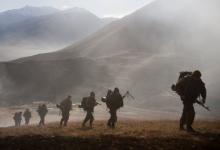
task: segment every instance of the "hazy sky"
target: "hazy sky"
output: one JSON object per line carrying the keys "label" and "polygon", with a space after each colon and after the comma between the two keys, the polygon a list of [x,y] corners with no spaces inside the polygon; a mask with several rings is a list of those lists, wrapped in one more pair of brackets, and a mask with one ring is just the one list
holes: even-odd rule
{"label": "hazy sky", "polygon": [[101,17],[112,16],[117,17],[121,17],[130,13],[141,7],[142,7],[151,1],[152,0],[0,0],[0,11],[8,10],[10,9],[19,8],[27,5],[34,6],[49,6],[61,9],[66,9],[74,7],[81,7],[87,9],[92,12]]}

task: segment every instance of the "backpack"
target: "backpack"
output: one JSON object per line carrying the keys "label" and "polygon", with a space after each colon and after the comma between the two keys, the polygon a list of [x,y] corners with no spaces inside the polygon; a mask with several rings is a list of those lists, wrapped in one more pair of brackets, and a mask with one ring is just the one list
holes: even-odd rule
{"label": "backpack", "polygon": [[70,99],[66,99],[62,101],[59,106],[62,112],[63,111],[70,111],[72,108],[72,103]]}
{"label": "backpack", "polygon": [[189,101],[193,100],[193,101],[197,99],[198,98],[200,94],[205,92],[205,87],[204,83],[200,80],[196,80],[193,78],[192,77],[192,72],[180,72],[180,74],[177,82],[176,85],[172,85],[172,90],[176,92],[180,97],[182,101],[191,100]]}
{"label": "backpack", "polygon": [[81,108],[85,109],[83,110],[86,111],[88,107],[88,97],[83,97],[81,103]]}
{"label": "backpack", "polygon": [[118,109],[122,107],[123,107],[123,99],[121,95],[119,94],[112,94],[114,95],[110,95],[112,96],[108,98],[106,102],[107,107],[110,109]]}
{"label": "backpack", "polygon": [[192,72],[184,71],[185,72],[180,72],[180,74],[178,78],[177,82],[174,86],[174,83],[171,87],[171,89],[177,93],[178,95],[182,97],[183,95],[184,97],[185,90],[187,85],[187,81],[192,74]]}

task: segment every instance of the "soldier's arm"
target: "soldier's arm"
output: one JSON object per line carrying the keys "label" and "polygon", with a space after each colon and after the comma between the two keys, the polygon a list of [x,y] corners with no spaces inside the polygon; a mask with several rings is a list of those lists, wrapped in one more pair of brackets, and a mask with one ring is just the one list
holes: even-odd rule
{"label": "soldier's arm", "polygon": [[201,95],[203,99],[203,103],[207,102],[206,101],[207,91],[204,83],[202,81],[201,91]]}

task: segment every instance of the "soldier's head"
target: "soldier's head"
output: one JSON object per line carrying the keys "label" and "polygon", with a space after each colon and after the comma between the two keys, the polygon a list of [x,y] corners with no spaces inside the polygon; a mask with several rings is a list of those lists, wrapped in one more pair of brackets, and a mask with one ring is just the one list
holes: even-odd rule
{"label": "soldier's head", "polygon": [[112,90],[110,89],[109,88],[107,93],[108,95],[112,93]]}
{"label": "soldier's head", "polygon": [[28,107],[26,110],[27,111],[29,111]]}
{"label": "soldier's head", "polygon": [[94,92],[90,92],[90,97],[95,97],[95,93]]}
{"label": "soldier's head", "polygon": [[193,77],[197,78],[201,78],[201,76],[202,76],[200,71],[198,70],[197,70],[193,72],[192,75]]}
{"label": "soldier's head", "polygon": [[116,87],[114,90],[114,93],[119,93],[119,88]]}
{"label": "soldier's head", "polygon": [[69,99],[73,96],[70,95],[69,94],[67,98]]}

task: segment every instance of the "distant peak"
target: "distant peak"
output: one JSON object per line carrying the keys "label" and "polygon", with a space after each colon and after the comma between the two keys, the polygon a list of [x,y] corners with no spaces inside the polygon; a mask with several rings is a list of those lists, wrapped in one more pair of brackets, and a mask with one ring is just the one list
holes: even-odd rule
{"label": "distant peak", "polygon": [[92,13],[87,10],[83,8],[75,7],[73,8],[71,8],[63,11],[63,12],[72,13],[70,12],[77,13]]}

